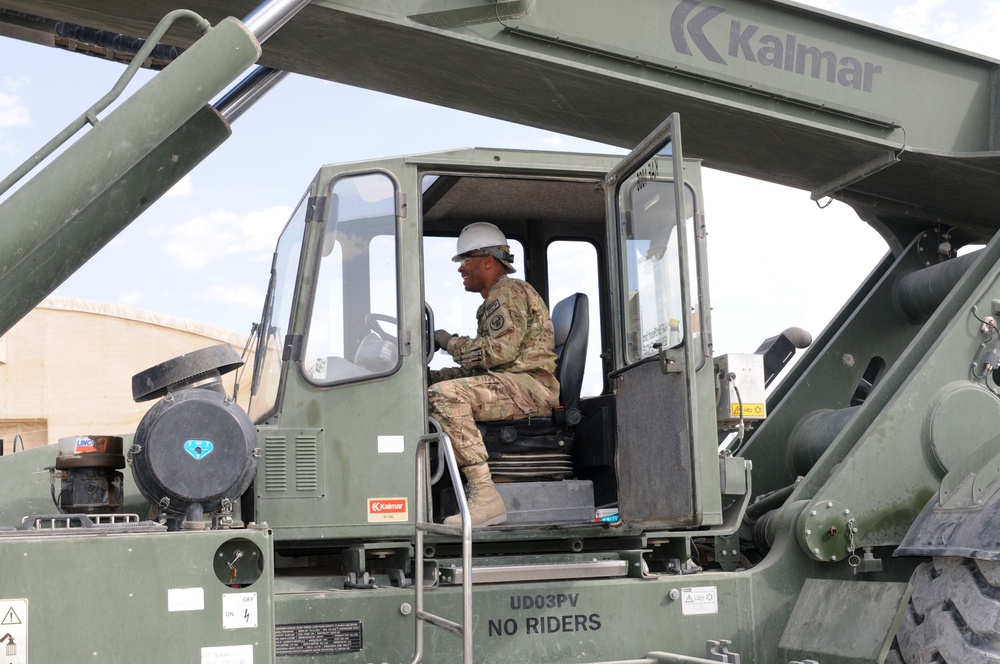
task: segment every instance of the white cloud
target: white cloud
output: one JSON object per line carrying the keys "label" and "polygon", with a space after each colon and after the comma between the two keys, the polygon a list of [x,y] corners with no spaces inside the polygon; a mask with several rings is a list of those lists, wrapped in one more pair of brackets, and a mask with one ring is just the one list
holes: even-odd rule
{"label": "white cloud", "polygon": [[259,289],[243,286],[238,286],[234,287],[228,286],[218,285],[212,287],[208,291],[201,295],[199,299],[206,302],[227,304],[232,305],[239,305],[257,309],[261,307],[262,299],[262,295]]}
{"label": "white cloud", "polygon": [[942,21],[941,34],[935,38],[963,49],[995,58],[1000,58],[1000,2],[991,1],[979,3],[977,11],[966,17],[964,21],[958,22],[966,10],[964,5],[960,5],[957,12],[946,21]]}
{"label": "white cloud", "polygon": [[850,13],[839,0],[803,0],[803,4],[827,11],[845,15]]}
{"label": "white cloud", "polygon": [[868,0],[802,0],[803,4],[882,26],[894,30],[950,45],[960,49],[996,58],[1000,56],[1000,3],[996,0],[936,0],[886,1],[872,2]]}
{"label": "white cloud", "polygon": [[31,115],[28,108],[23,104],[19,96],[0,91],[0,128],[10,128],[29,124],[31,120]]}
{"label": "white cloud", "polygon": [[133,306],[143,300],[145,294],[141,291],[131,291],[126,293],[122,293],[117,299],[118,304],[129,306]]}
{"label": "white cloud", "polygon": [[184,197],[192,195],[194,192],[194,188],[192,179],[190,175],[186,175],[164,194],[165,197]]}
{"label": "white cloud", "polygon": [[30,78],[23,73],[19,73],[11,75],[5,75],[0,78],[0,87],[1,87],[11,92],[16,92],[30,83]]}
{"label": "white cloud", "polygon": [[913,0],[909,2],[873,2],[858,0],[804,0],[805,4],[873,23],[894,30],[950,45],[960,49],[992,57],[1000,57],[1000,3],[996,0]]}
{"label": "white cloud", "polygon": [[166,230],[166,250],[186,267],[204,267],[219,258],[243,255],[245,259],[259,258],[258,254],[270,255],[281,229],[293,210],[287,206],[275,206],[241,216],[224,210],[216,210],[204,215],[192,218],[175,227]]}
{"label": "white cloud", "polygon": [[928,38],[935,38],[933,33],[935,32],[934,23],[939,8],[945,4],[946,0],[918,0],[910,4],[898,6],[892,10],[890,27],[903,32]]}
{"label": "white cloud", "polygon": [[752,352],[762,340],[792,326],[800,326],[816,336],[888,249],[872,227],[860,220],[851,207],[835,202],[825,209],[818,208],[805,192],[707,169],[703,171],[713,310],[713,330],[716,352]]}

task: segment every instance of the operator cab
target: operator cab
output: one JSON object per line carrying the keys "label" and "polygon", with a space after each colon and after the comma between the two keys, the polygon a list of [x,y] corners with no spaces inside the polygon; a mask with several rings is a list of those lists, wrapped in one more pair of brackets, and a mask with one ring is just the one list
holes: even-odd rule
{"label": "operator cab", "polygon": [[[513,177],[506,175],[443,173],[425,175],[422,200],[425,296],[435,316],[435,326],[467,336],[476,336],[476,311],[483,301],[479,293],[466,293],[453,261],[457,237],[466,224],[485,220],[501,229],[511,246],[516,272],[511,276],[529,281],[548,303],[556,334],[557,376],[560,380],[560,406],[548,417],[477,423],[488,451],[490,470],[507,507],[507,528],[535,524],[592,523],[596,512],[593,481],[577,475],[573,454],[577,426],[582,421],[581,396],[596,397],[605,391],[601,314],[602,257],[607,251],[604,195],[594,180],[560,179],[545,177]],[[439,520],[458,509],[446,475],[443,482],[435,483],[435,517]],[[437,352],[429,365],[433,369],[454,365],[451,356]],[[605,493],[609,504],[614,502],[614,484],[608,484]]]}
{"label": "operator cab", "polygon": [[[409,536],[415,514],[415,457],[419,434],[434,434],[427,412],[427,369],[451,365],[451,357],[434,353],[433,329],[473,336],[480,294],[465,292],[453,258],[460,230],[474,221],[495,224],[509,240],[518,277],[529,282],[545,299],[566,340],[560,367],[567,390],[562,409],[539,421],[480,423],[509,516],[507,524],[486,529],[503,538],[557,525],[593,531],[705,528],[720,525],[739,509],[724,512],[715,416],[715,384],[709,344],[710,323],[698,162],[682,160],[678,148],[649,141],[627,157],[474,149],[322,168],[279,239],[272,268],[272,283],[262,319],[250,411],[263,439],[263,459],[255,485],[253,512],[258,520],[276,524],[275,537],[299,541],[363,536],[389,539]],[[438,453],[431,460],[428,480],[434,521],[454,512],[453,490]],[[669,142],[676,116],[659,128]]]}

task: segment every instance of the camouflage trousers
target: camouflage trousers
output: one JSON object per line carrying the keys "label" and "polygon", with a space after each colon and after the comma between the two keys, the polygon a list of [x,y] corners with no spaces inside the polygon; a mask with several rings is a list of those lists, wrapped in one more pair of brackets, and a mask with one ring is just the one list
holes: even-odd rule
{"label": "camouflage trousers", "polygon": [[450,438],[458,466],[465,467],[487,461],[488,456],[486,448],[475,422],[517,419],[549,414],[549,407],[543,404],[531,410],[526,410],[520,405],[537,401],[530,393],[502,381],[493,375],[487,374],[446,380],[429,386],[429,411]]}

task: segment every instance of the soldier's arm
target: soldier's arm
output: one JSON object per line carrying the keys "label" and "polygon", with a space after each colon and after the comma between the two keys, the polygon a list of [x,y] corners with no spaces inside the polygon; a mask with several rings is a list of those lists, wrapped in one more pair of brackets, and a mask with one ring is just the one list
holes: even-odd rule
{"label": "soldier's arm", "polygon": [[485,320],[486,336],[468,337],[455,337],[449,342],[447,350],[461,367],[472,369],[491,369],[509,364],[515,360],[527,330],[528,315],[527,302],[499,300],[499,306],[487,315]]}

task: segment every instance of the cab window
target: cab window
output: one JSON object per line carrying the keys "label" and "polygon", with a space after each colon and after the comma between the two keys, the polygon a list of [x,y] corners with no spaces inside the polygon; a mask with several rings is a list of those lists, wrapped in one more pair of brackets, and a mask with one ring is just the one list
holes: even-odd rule
{"label": "cab window", "polygon": [[305,193],[280,236],[272,262],[270,283],[261,322],[259,326],[249,413],[255,422],[271,413],[277,403],[282,357],[282,347],[289,324],[307,218],[310,208],[309,192]]}
{"label": "cab window", "polygon": [[[622,277],[625,287],[624,318],[627,362],[632,363],[658,354],[660,348],[676,347],[683,342],[683,323],[682,287],[678,232],[686,232],[690,222],[677,224],[674,181],[638,179],[622,189],[620,203],[624,213],[621,226],[622,240]],[[687,221],[692,219],[694,192],[686,185]],[[694,330],[698,329],[697,310],[691,312]]]}
{"label": "cab window", "polygon": [[330,186],[319,266],[302,370],[307,379],[319,385],[362,379],[395,371],[400,362],[396,325],[398,318],[398,226],[395,214],[396,187],[393,179],[385,173],[375,172],[337,178]]}
{"label": "cab window", "polygon": [[578,292],[587,294],[589,306],[588,341],[583,383],[581,390],[581,396],[596,396],[604,391],[604,370],[601,355],[603,346],[600,319],[600,294],[598,282],[598,255],[596,247],[589,242],[576,240],[561,240],[550,243],[547,249],[547,261],[550,309],[562,300]]}

